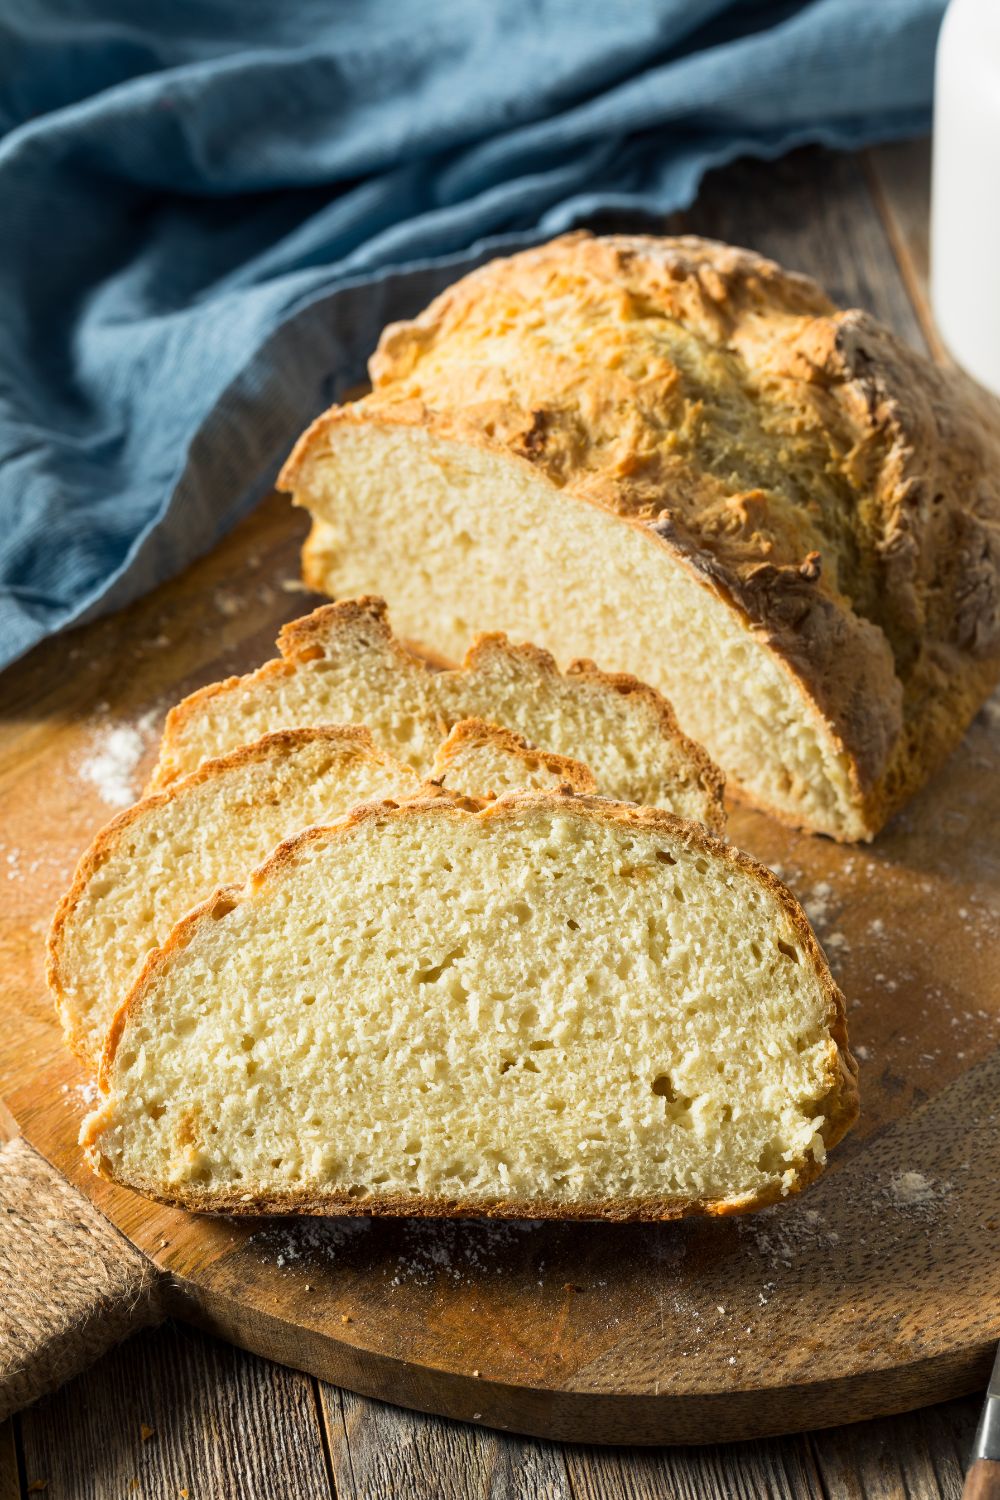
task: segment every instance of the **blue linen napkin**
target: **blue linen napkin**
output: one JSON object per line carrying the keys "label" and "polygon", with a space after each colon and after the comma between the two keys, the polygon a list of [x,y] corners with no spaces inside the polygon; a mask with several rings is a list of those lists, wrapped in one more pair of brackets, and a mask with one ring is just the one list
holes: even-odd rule
{"label": "blue linen napkin", "polygon": [[705,170],[747,152],[769,157],[811,140],[842,147],[920,132],[929,124],[933,50],[945,0],[816,0],[802,4],[712,0],[152,0],[5,0],[0,30],[0,666],[51,632],[128,602],[205,551],[266,492],[297,433],[312,416],[359,379],[383,323],[415,312],[444,284],[491,254],[549,236],[607,209],[664,213],[689,205]]}

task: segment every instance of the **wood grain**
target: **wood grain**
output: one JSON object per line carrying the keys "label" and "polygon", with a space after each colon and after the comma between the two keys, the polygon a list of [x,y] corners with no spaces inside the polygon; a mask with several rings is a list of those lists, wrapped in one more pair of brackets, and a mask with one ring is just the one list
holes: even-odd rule
{"label": "wood grain", "polygon": [[258,1360],[177,1327],[168,1327],[152,1337],[140,1333],[83,1378],[19,1416],[26,1475],[47,1481],[46,1500],[117,1500],[128,1495],[155,1500],[187,1494],[194,1500],[243,1495],[262,1500],[318,1500],[331,1493],[312,1383],[306,1376]]}
{"label": "wood grain", "polygon": [[810,1435],[809,1439],[827,1496],[857,1496],[859,1500],[893,1500],[902,1495],[917,1500],[959,1500],[982,1402],[975,1398],[928,1408],[921,1412]]}
{"label": "wood grain", "polygon": [[435,1500],[566,1500],[574,1500],[561,1451],[549,1443],[514,1439],[473,1424],[461,1424],[412,1413],[323,1384],[320,1391],[338,1500],[426,1500],[431,1493]]}
{"label": "wood grain", "polygon": [[867,170],[874,200],[890,240],[895,258],[929,348],[937,359],[947,362],[948,356],[935,326],[929,294],[930,256],[929,194],[931,166],[931,148],[929,139],[880,145],[859,158]]}
{"label": "wood grain", "polygon": [[[361,1392],[514,1430],[612,1442],[700,1441],[809,1427],[896,1410],[979,1386],[1000,1328],[1000,1260],[994,1211],[1000,1192],[995,1146],[1000,1078],[1000,714],[983,715],[947,768],[871,848],[846,849],[784,831],[745,811],[734,816],[733,837],[780,870],[807,903],[849,1000],[852,1037],[861,1054],[864,1116],[825,1179],[801,1199],[751,1221],[634,1228],[400,1223],[235,1225],[158,1209],[85,1173],[74,1142],[87,1081],[63,1052],[44,988],[41,942],[48,916],[79,851],[110,811],[88,774],[111,729],[127,725],[141,735],[146,753],[133,770],[136,790],[153,758],[161,713],[184,691],[269,656],[276,627],[312,605],[295,584],[303,519],[272,498],[210,557],[123,614],[43,646],[5,676],[0,704],[0,813],[9,899],[0,915],[0,970],[3,974],[0,1082],[26,1135],[172,1277],[175,1310],[249,1348]],[[689,226],[751,244],[822,277],[836,295],[871,306],[918,346],[923,336],[862,167],[848,159],[807,152],[771,168],[743,164],[709,182]],[[816,1482],[801,1442],[780,1461],[803,1486]],[[643,1484],[667,1483],[664,1456],[649,1459]],[[471,1426],[461,1449],[480,1477],[507,1459],[468,1458]],[[359,1464],[374,1485],[387,1459],[371,1456]]]}
{"label": "wood grain", "polygon": [[0,1500],[20,1500],[22,1489],[17,1456],[15,1426],[13,1419],[0,1424]]}
{"label": "wood grain", "polygon": [[780,1441],[744,1443],[735,1447],[713,1446],[691,1450],[659,1449],[637,1454],[627,1449],[588,1450],[571,1448],[565,1455],[575,1500],[604,1500],[611,1495],[626,1500],[660,1500],[667,1495],[673,1500],[746,1500],[760,1496],[793,1497],[797,1500],[827,1500],[805,1439],[787,1439]]}
{"label": "wood grain", "polygon": [[[184,1455],[199,1455],[187,1486],[192,1500],[205,1495],[319,1496],[336,1491],[337,1500],[573,1500],[730,1500],[734,1497],[805,1500],[959,1500],[963,1469],[979,1412],[979,1399],[959,1401],[905,1417],[881,1420],[803,1437],[682,1449],[631,1450],[522,1440],[487,1429],[408,1412],[319,1384],[315,1403],[278,1396],[266,1430],[248,1438],[252,1451],[245,1467],[215,1415],[221,1348],[214,1340],[168,1327],[123,1347],[45,1406],[25,1414],[34,1477],[49,1476],[48,1496],[170,1495]],[[100,1478],[61,1489],[64,1476],[81,1474],[94,1424],[100,1422],[109,1454],[136,1453],[138,1490],[119,1488],[98,1458]],[[269,1399],[274,1369],[248,1356],[232,1354],[241,1378],[232,1396],[247,1430],[255,1423],[258,1399]],[[168,1412],[154,1436],[136,1444],[135,1420],[140,1411]],[[119,1403],[117,1393],[133,1384],[138,1357],[145,1387],[139,1404]],[[219,1457],[206,1466],[202,1457],[205,1427],[223,1433]],[[10,1491],[0,1488],[0,1500],[22,1496],[9,1423]],[[258,1491],[255,1454],[273,1444],[273,1464]],[[312,1454],[304,1491],[302,1466],[286,1462],[289,1448]],[[313,1458],[324,1434],[328,1488],[323,1488]],[[175,1391],[203,1392],[205,1402],[176,1398]],[[0,1428],[0,1477],[5,1473],[4,1429]],[[128,1462],[115,1465],[114,1475],[125,1475]],[[69,1450],[65,1461],[54,1451]]]}

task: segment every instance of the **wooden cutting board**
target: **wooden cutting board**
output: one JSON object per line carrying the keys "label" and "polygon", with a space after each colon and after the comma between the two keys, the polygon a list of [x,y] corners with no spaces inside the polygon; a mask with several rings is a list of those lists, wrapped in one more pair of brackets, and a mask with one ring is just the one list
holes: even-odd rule
{"label": "wooden cutting board", "polygon": [[718,1440],[832,1424],[942,1399],[981,1386],[1000,1327],[1000,1139],[1000,707],[986,708],[947,767],[873,846],[845,848],[783,830],[754,813],[734,811],[731,837],[779,871],[806,904],[848,1000],[851,1039],[861,1061],[862,1119],[820,1182],[799,1198],[753,1218],[645,1227],[313,1220],[228,1223],[159,1208],[89,1175],[74,1141],[93,1086],[63,1049],[45,988],[43,942],[50,915],[79,853],[119,802],[138,792],[152,763],[163,712],[194,687],[267,658],[279,624],[319,603],[296,583],[303,520],[275,497],[202,564],[124,613],[44,645],[0,680],[0,1089],[22,1133],[166,1273],[173,1310],[255,1351],[370,1395],[456,1417],[551,1437],[635,1443]]}

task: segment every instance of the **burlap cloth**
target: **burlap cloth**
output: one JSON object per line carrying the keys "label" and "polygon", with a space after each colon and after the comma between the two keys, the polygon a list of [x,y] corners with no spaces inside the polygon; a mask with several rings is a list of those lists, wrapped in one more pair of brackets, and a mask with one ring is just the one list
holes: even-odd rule
{"label": "burlap cloth", "polygon": [[162,1319],[161,1284],[157,1269],[121,1236],[102,1214],[22,1139],[0,1145],[0,1421],[77,1374],[132,1332]]}

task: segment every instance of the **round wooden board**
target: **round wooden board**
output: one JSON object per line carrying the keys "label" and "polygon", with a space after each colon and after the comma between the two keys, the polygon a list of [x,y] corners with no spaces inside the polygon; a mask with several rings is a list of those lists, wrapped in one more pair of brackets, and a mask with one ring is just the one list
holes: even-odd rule
{"label": "round wooden board", "polygon": [[1000,1175],[997,1132],[1000,1062],[1000,710],[986,708],[947,767],[873,846],[845,848],[788,832],[749,812],[734,811],[731,837],[778,870],[807,905],[847,998],[852,1041],[861,1061],[862,1119],[819,1183],[799,1198],[752,1218],[632,1227],[361,1220],[224,1222],[162,1209],[95,1179],[82,1167],[74,1138],[92,1086],[62,1049],[45,989],[43,941],[49,918],[79,852],[114,809],[106,799],[138,790],[153,759],[162,714],[182,693],[270,656],[277,626],[317,603],[296,585],[302,521],[273,499],[208,559],[130,610],[42,647],[2,679],[0,784],[0,1087],[22,1132],[171,1276],[177,1311],[251,1349],[372,1396],[498,1427],[558,1438],[637,1443],[721,1440],[833,1424],[943,1399],[982,1385],[1000,1328]]}

